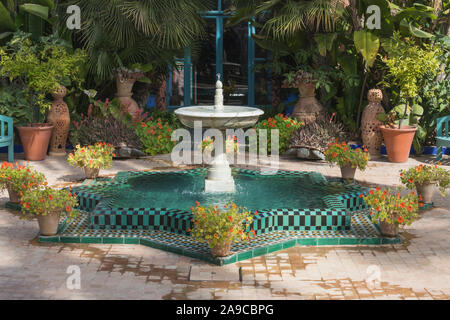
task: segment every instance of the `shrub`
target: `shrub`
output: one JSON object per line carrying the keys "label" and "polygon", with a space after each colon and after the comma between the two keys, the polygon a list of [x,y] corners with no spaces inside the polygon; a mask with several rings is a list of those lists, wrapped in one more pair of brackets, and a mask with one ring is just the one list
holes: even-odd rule
{"label": "shrub", "polygon": [[140,139],[143,145],[143,151],[148,154],[153,155],[170,153],[173,149],[176,146],[177,142],[172,140],[171,136],[174,131],[180,127],[163,122],[161,118],[155,120],[151,120],[147,122],[141,122],[136,128],[136,134]]}
{"label": "shrub", "polygon": [[370,213],[373,223],[380,222],[384,222],[397,225],[410,225],[418,216],[419,205],[423,207],[423,203],[419,204],[417,196],[413,192],[406,196],[402,197],[400,193],[392,194],[390,189],[382,191],[379,187],[375,191],[370,189],[369,195],[365,196],[362,193],[359,197],[364,198],[366,205],[372,208]]}
{"label": "shrub", "polygon": [[16,163],[16,165],[6,162],[4,162],[0,168],[0,189],[6,189],[11,188],[19,194],[23,193],[28,190],[35,188],[47,182],[43,174],[31,169],[29,166],[21,166]]}
{"label": "shrub", "polygon": [[[142,144],[133,127],[127,124],[120,119],[117,119],[114,115],[105,113],[95,114],[92,104],[88,110],[87,115],[81,114],[81,120],[77,121],[73,121],[74,128],[71,132],[71,141],[73,145],[92,145],[99,141],[103,141],[117,147],[123,143],[132,148],[138,149],[142,149]],[[104,104],[106,107],[112,103],[107,100]]]}
{"label": "shrub", "polygon": [[367,166],[370,156],[366,149],[364,149],[364,152],[359,149],[353,149],[345,142],[339,143],[337,139],[334,143],[330,143],[328,148],[325,152],[325,158],[327,162],[336,164],[340,167],[344,167],[350,164],[352,168],[357,168],[361,170],[365,170]]}
{"label": "shrub", "polygon": [[191,207],[194,217],[192,230],[188,230],[192,235],[196,239],[203,242],[207,242],[211,248],[225,243],[229,241],[236,242],[249,239],[251,234],[255,235],[254,230],[247,231],[253,220],[253,215],[251,212],[244,209],[233,204],[226,205],[223,211],[216,206],[204,207],[197,202],[195,207]]}
{"label": "shrub", "polygon": [[57,190],[46,187],[42,187],[27,192],[21,199],[22,212],[25,216],[30,214],[35,215],[40,215],[45,216],[50,213],[57,211],[61,211],[61,213],[70,218],[76,217],[76,212],[72,210],[78,203],[77,197],[73,195],[71,191],[65,190]]}
{"label": "shrub", "polygon": [[272,151],[271,148],[271,136],[272,130],[279,130],[279,153],[282,154],[286,152],[289,147],[290,143],[290,139],[292,134],[295,130],[300,128],[304,124],[295,119],[285,116],[281,114],[277,114],[274,118],[270,118],[262,121],[257,124],[255,128],[257,131],[259,142],[259,130],[263,129],[267,130],[267,136],[268,140],[267,144],[268,150]]}
{"label": "shrub", "polygon": [[446,190],[450,185],[450,171],[447,170],[436,165],[434,166],[425,166],[421,164],[421,165],[405,170],[400,170],[400,180],[407,188],[413,190],[416,186],[416,184],[435,184],[439,186],[439,190],[443,196],[447,195],[446,194]]}
{"label": "shrub", "polygon": [[75,151],[69,155],[68,159],[68,163],[74,166],[82,168],[87,167],[92,169],[103,168],[107,169],[111,167],[113,162],[114,153],[114,148],[110,144],[102,143],[97,143],[92,146],[82,147],[79,145],[77,145]]}

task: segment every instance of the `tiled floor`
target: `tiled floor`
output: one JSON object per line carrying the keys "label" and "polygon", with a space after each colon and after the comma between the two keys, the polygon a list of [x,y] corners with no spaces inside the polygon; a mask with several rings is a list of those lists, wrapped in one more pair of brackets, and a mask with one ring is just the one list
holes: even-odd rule
{"label": "tiled floor", "polygon": [[[420,219],[402,232],[406,240],[402,245],[378,247],[295,247],[223,267],[211,281],[190,281],[191,266],[198,271],[198,277],[204,277],[216,271],[215,267],[197,260],[146,247],[130,245],[84,244],[39,244],[36,240],[38,227],[35,221],[22,221],[18,215],[6,210],[0,209],[0,299],[226,299],[450,299],[450,198],[444,199],[435,193],[435,208],[423,213]],[[358,173],[357,177],[363,184],[372,185],[377,184],[391,186],[398,184],[398,169],[415,165],[418,161],[411,159],[407,164],[393,165],[383,161],[372,162],[365,173]],[[53,185],[63,185],[78,177],[71,175],[71,168],[58,158],[35,165],[46,174]],[[283,160],[280,166],[284,169],[318,171],[330,176],[338,176],[339,170],[322,163],[314,163]],[[170,165],[164,159],[156,161],[143,160],[119,163],[107,173],[112,174],[118,171],[163,167]],[[67,271],[72,266],[80,270],[81,289],[69,289],[67,285],[73,277]],[[236,273],[240,271],[242,281],[237,281]],[[7,201],[5,193],[1,202]],[[426,163],[431,160],[422,158]]]}

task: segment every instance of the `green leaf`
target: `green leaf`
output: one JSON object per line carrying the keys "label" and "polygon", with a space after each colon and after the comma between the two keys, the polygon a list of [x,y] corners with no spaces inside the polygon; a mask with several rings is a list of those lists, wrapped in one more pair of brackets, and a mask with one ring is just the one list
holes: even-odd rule
{"label": "green leaf", "polygon": [[354,31],[354,43],[357,51],[361,53],[363,57],[366,62],[367,67],[372,67],[373,65],[380,46],[380,41],[378,37],[374,34],[368,31],[364,30]]}
{"label": "green leaf", "polygon": [[333,44],[338,34],[334,33],[327,33],[323,34],[315,34],[314,39],[318,45],[318,48],[319,52],[322,56],[326,56],[326,51],[331,51],[332,47]]}
{"label": "green leaf", "polygon": [[138,81],[144,83],[150,84],[151,82],[151,81],[148,77],[144,77],[137,80]]}
{"label": "green leaf", "polygon": [[15,31],[16,29],[16,27],[13,20],[12,19],[9,12],[4,5],[0,1],[0,31]]}
{"label": "green leaf", "polygon": [[13,32],[8,32],[10,31],[6,32],[0,33],[0,40],[4,39],[14,34]]}
{"label": "green leaf", "polygon": [[400,26],[403,30],[407,30],[413,35],[419,38],[430,38],[434,36],[430,33],[424,31],[412,25],[412,22],[407,23],[406,19],[403,19],[400,24]]}
{"label": "green leaf", "polygon": [[23,11],[28,13],[39,17],[45,20],[48,20],[49,12],[49,8],[45,6],[34,4],[25,4],[20,6],[20,10],[24,10]]}

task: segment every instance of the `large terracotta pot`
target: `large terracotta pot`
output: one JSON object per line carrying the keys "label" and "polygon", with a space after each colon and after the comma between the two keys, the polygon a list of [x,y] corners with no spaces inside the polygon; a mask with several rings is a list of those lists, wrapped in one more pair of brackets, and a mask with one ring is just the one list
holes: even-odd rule
{"label": "large terracotta pot", "polygon": [[346,165],[348,166],[340,167],[341,171],[342,179],[349,180],[354,180],[357,168],[356,167],[354,168],[350,165]]}
{"label": "large terracotta pot", "polygon": [[29,127],[17,127],[24,151],[25,155],[25,159],[31,161],[40,161],[45,160],[51,136],[52,131],[54,127],[48,124],[34,124]]}
{"label": "large terracotta pot", "polygon": [[416,182],[416,189],[419,196],[422,196],[423,202],[429,204],[427,203],[432,203],[433,196],[435,188],[435,183],[433,182],[428,182],[430,183],[417,184]]}
{"label": "large terracotta pot", "polygon": [[397,237],[398,233],[398,226],[394,224],[387,223],[383,221],[384,222],[380,222],[380,230],[382,235],[386,237]]}
{"label": "large terracotta pot", "polygon": [[118,99],[125,109],[133,118],[133,119],[137,119],[141,113],[141,111],[138,105],[134,99],[132,99],[132,95],[133,95],[132,91],[135,81],[131,79],[123,79],[117,75],[116,81],[117,91],[117,95]]}
{"label": "large terracotta pot", "polygon": [[47,121],[54,127],[50,142],[50,150],[49,154],[52,156],[65,156],[67,151],[65,151],[70,125],[70,115],[69,110],[67,105],[63,99],[67,92],[67,90],[64,86],[60,86],[56,92],[52,94],[54,98],[52,105],[47,117]]}
{"label": "large terracotta pot", "polygon": [[57,234],[61,213],[61,209],[57,211],[51,212],[44,216],[40,215],[37,216],[37,218],[40,230],[40,235],[45,236],[53,236]]}
{"label": "large terracotta pot", "polygon": [[225,257],[229,255],[230,255],[231,244],[231,240],[229,240],[225,242],[225,243],[214,246],[216,247],[211,248],[211,254],[215,257]]}
{"label": "large terracotta pot", "polygon": [[362,115],[361,126],[362,137],[363,143],[368,150],[370,155],[373,157],[378,157],[381,153],[381,147],[383,140],[383,136],[379,127],[383,124],[377,118],[378,113],[385,113],[385,111],[381,104],[382,98],[383,98],[382,91],[378,89],[371,89],[368,93],[368,97],[369,103],[364,110]]}
{"label": "large terracotta pot", "polygon": [[299,100],[294,108],[292,116],[296,118],[300,121],[307,123],[315,121],[324,115],[325,111],[323,107],[315,97],[315,83],[307,83],[299,85]]}
{"label": "large terracotta pot", "polygon": [[389,161],[395,163],[403,163],[408,161],[409,156],[412,144],[417,128],[412,126],[405,126],[400,129],[396,128],[394,129],[383,126],[379,126],[383,135],[385,143]]}

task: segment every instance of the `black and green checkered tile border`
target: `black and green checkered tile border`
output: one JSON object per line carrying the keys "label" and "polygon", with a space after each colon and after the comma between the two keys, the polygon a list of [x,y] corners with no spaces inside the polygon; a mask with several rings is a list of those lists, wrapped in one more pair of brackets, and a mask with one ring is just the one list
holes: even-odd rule
{"label": "black and green checkered tile border", "polygon": [[[125,183],[129,178],[148,175],[179,174],[187,174],[194,175],[203,174],[206,169],[194,169],[192,170],[178,171],[122,172],[117,175],[115,179],[107,180],[97,184],[78,187],[73,189],[80,199],[79,209],[90,212],[90,227],[94,229],[107,230],[155,230],[171,232],[178,234],[187,234],[187,230],[191,227],[192,216],[191,212],[187,211],[163,208],[114,208],[114,198],[102,198],[108,187]],[[326,195],[322,201],[327,205],[327,209],[277,209],[259,210],[259,215],[254,218],[253,228],[258,235],[276,231],[315,231],[348,230],[351,226],[351,220],[350,213],[365,208],[364,201],[358,196],[368,191],[355,184],[344,184],[336,179],[328,181],[322,174],[315,172],[285,171],[279,171],[274,175],[285,176],[308,176],[312,184],[318,185],[333,192],[337,188],[341,189],[344,185],[348,193]],[[235,173],[254,175],[263,175],[258,171],[243,169],[233,169]]]}
{"label": "black and green checkered tile border", "polygon": [[57,235],[52,237],[39,236],[39,241],[43,243],[73,243],[96,244],[138,244],[202,260],[217,265],[224,265],[229,264],[289,248],[297,245],[304,246],[316,246],[331,245],[335,246],[356,245],[370,245],[401,244],[401,238],[384,238],[380,236],[378,228],[372,224],[366,211],[354,213],[351,217],[352,221],[350,230],[332,231],[276,231],[256,236],[253,240],[246,242],[233,243],[231,250],[232,254],[224,258],[212,258],[208,246],[204,243],[199,242],[186,235],[178,235],[170,232],[153,230],[94,230],[89,227],[89,213],[83,211],[78,218],[71,222],[62,222]]}

